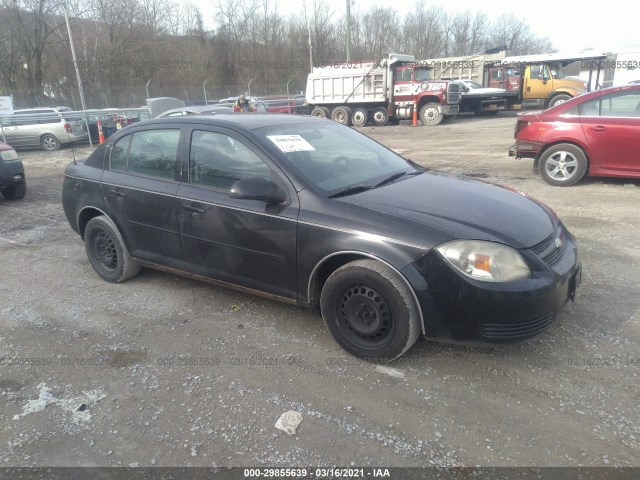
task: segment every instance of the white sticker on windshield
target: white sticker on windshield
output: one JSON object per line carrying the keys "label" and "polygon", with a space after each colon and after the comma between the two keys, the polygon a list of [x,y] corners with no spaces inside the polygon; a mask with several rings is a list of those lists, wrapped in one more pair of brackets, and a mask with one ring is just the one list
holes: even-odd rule
{"label": "white sticker on windshield", "polygon": [[303,151],[313,151],[316,149],[299,135],[274,135],[270,136],[266,136],[284,153],[296,152]]}

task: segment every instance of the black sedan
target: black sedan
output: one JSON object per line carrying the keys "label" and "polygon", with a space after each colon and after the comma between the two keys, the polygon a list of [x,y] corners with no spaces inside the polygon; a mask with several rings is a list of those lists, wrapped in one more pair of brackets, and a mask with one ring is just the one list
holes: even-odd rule
{"label": "black sedan", "polygon": [[421,333],[432,338],[497,342],[529,338],[548,327],[567,301],[574,298],[581,271],[575,240],[551,209],[520,192],[474,180],[430,172],[354,130],[329,121],[308,117],[218,114],[152,120],[127,127],[95,150],[86,160],[66,167],[62,203],[71,227],[83,238],[89,260],[97,273],[107,281],[122,282],[137,274],[141,266],[163,270],[318,310],[337,343],[356,356],[383,361],[397,358],[409,349]]}

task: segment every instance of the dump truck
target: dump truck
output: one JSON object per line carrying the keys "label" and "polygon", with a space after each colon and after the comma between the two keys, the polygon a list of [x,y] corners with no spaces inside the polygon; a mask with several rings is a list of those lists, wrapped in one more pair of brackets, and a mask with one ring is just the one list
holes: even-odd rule
{"label": "dump truck", "polygon": [[[517,95],[505,94],[506,110],[518,110],[532,108],[540,109],[549,108],[588,91],[588,86],[601,75],[602,63],[608,58],[608,54],[592,51],[516,56],[507,56],[505,51],[496,53],[463,57],[454,57],[424,60],[423,63],[430,67],[434,77],[447,80],[462,79],[474,80],[484,87],[503,89],[507,92],[515,92]],[[583,66],[589,66],[588,81],[568,76],[564,72],[564,68],[577,61]]]}
{"label": "dump truck", "polygon": [[423,125],[432,126],[440,124],[445,118],[456,116],[459,111],[460,87],[453,82],[442,80],[433,81],[428,67],[415,61],[413,55],[389,54],[380,61],[360,61],[341,62],[315,67],[308,76],[306,92],[306,101],[313,116],[329,118],[346,125],[365,126],[369,121],[378,126],[404,119],[412,119],[415,112]]}

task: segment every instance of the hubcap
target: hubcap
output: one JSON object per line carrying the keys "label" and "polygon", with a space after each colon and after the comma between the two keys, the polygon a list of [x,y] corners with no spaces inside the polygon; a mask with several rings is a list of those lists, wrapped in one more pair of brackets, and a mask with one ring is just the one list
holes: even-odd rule
{"label": "hubcap", "polygon": [[363,285],[349,287],[342,292],[338,311],[341,328],[347,337],[352,341],[362,346],[370,347],[377,346],[386,342],[393,331],[393,315],[385,299],[373,288]]}
{"label": "hubcap", "polygon": [[565,181],[569,179],[574,175],[578,165],[578,161],[571,153],[564,151],[553,154],[547,161],[545,169],[550,177],[556,180]]}
{"label": "hubcap", "polygon": [[106,268],[113,271],[117,265],[117,251],[113,239],[105,232],[100,232],[96,237],[94,243],[94,258],[100,262]]}
{"label": "hubcap", "polygon": [[438,112],[437,110],[433,108],[430,108],[425,111],[425,118],[429,121],[433,120],[438,116]]}

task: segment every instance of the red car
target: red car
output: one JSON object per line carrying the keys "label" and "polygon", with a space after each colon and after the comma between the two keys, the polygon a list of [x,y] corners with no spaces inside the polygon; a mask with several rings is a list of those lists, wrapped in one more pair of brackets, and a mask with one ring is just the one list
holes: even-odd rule
{"label": "red car", "polygon": [[545,111],[519,115],[515,130],[516,144],[509,149],[509,155],[518,158],[534,158],[534,168],[547,183],[556,186],[568,186],[576,184],[587,174],[591,176],[640,178],[640,85],[627,85],[599,90],[574,98]]}

